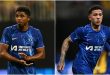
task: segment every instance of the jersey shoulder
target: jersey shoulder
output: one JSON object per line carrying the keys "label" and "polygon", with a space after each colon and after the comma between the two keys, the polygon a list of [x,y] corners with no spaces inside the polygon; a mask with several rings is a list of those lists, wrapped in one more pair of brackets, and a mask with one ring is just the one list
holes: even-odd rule
{"label": "jersey shoulder", "polygon": [[84,33],[91,29],[89,24],[88,24],[84,26],[82,26],[77,28],[76,30],[81,32]]}
{"label": "jersey shoulder", "polygon": [[30,26],[30,30],[33,35],[36,35],[41,34],[40,30],[39,29],[32,26]]}
{"label": "jersey shoulder", "polygon": [[86,30],[92,30],[91,26],[92,25],[88,24],[84,26],[83,29]]}
{"label": "jersey shoulder", "polygon": [[39,32],[40,30],[39,29],[32,26],[30,26],[30,30],[33,32]]}
{"label": "jersey shoulder", "polygon": [[110,27],[103,25],[102,26],[103,30],[110,30]]}
{"label": "jersey shoulder", "polygon": [[4,29],[4,31],[10,33],[15,31],[17,27],[16,23],[15,25],[9,26]]}

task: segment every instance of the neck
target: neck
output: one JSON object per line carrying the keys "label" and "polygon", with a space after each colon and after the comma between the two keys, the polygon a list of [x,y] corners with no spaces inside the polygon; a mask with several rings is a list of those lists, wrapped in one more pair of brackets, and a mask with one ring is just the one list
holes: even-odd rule
{"label": "neck", "polygon": [[29,27],[28,24],[24,25],[19,25],[18,23],[18,29],[21,31],[27,31]]}
{"label": "neck", "polygon": [[96,31],[99,31],[101,27],[100,25],[96,25],[91,23],[92,29]]}

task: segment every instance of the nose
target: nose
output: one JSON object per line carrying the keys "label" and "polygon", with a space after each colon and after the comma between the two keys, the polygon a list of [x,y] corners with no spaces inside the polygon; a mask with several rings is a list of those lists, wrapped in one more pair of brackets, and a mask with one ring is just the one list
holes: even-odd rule
{"label": "nose", "polygon": [[15,17],[19,20],[22,18],[20,17]]}
{"label": "nose", "polygon": [[97,19],[100,19],[102,17],[99,15],[97,15]]}
{"label": "nose", "polygon": [[18,20],[20,20],[22,18],[19,16],[15,18]]}

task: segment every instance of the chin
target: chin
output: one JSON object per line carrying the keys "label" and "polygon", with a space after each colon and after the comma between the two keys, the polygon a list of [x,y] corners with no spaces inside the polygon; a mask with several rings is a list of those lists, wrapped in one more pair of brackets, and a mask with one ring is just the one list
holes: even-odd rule
{"label": "chin", "polygon": [[23,24],[18,23],[19,26],[23,26]]}
{"label": "chin", "polygon": [[95,24],[98,26],[99,26],[102,24],[100,23]]}
{"label": "chin", "polygon": [[100,26],[100,24],[95,24],[98,26]]}

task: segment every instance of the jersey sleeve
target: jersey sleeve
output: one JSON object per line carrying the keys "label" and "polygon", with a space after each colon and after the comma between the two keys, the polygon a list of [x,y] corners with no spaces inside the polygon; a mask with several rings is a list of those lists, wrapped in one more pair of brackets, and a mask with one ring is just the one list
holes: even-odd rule
{"label": "jersey sleeve", "polygon": [[110,43],[108,42],[106,42],[104,46],[104,50],[108,52],[110,52]]}
{"label": "jersey sleeve", "polygon": [[1,42],[2,43],[8,44],[9,46],[10,39],[9,32],[7,28],[5,28],[2,35]]}
{"label": "jersey sleeve", "polygon": [[107,36],[108,35],[107,41],[110,45],[110,27],[109,27],[107,32],[108,32]]}
{"label": "jersey sleeve", "polygon": [[83,33],[83,31],[81,27],[79,28],[78,28],[73,32],[70,34],[71,41],[73,42],[79,39],[81,39],[81,37]]}
{"label": "jersey sleeve", "polygon": [[40,48],[44,47],[43,38],[41,33],[40,30],[38,30],[37,37],[36,41],[37,39],[36,44],[37,42],[36,47],[36,48]]}
{"label": "jersey sleeve", "polygon": [[105,32],[107,32],[106,36],[107,34],[107,40],[104,46],[104,48],[106,51],[110,51],[110,28],[109,26],[108,31]]}

